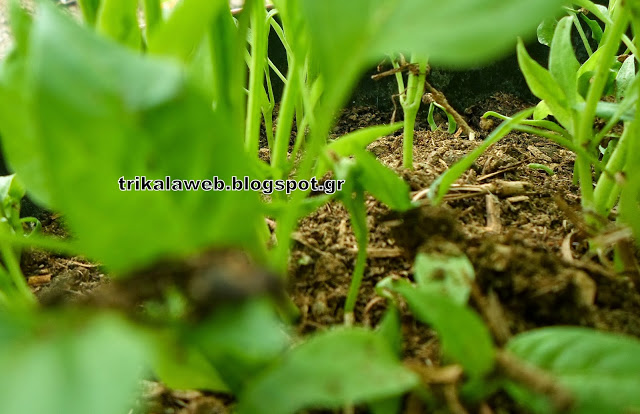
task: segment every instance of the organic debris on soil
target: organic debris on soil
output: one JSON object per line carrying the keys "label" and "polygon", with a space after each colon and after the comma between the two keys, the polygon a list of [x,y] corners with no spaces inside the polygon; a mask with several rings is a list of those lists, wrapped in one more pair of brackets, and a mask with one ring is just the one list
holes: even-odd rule
{"label": "organic debris on soil", "polygon": [[[368,261],[355,312],[356,323],[375,327],[385,310],[385,301],[375,295],[375,284],[386,276],[411,279],[413,261],[418,251],[432,252],[451,244],[468,256],[477,272],[472,304],[485,319],[498,344],[503,343],[512,335],[541,326],[560,325],[578,325],[640,337],[640,295],[630,276],[614,274],[605,261],[580,256],[584,253],[581,235],[579,190],[572,182],[574,155],[570,151],[536,136],[514,132],[486,151],[462,177],[441,207],[430,206],[424,192],[439,175],[479,145],[483,136],[473,142],[446,133],[446,119],[440,118],[441,128],[428,132],[425,111],[421,111],[414,140],[414,171],[402,170],[402,137],[400,132],[380,139],[369,146],[369,150],[385,164],[399,173],[411,187],[412,195],[423,202],[422,207],[403,214],[393,212],[371,197],[366,200],[369,231]],[[301,312],[296,331],[303,335],[344,323],[343,309],[358,248],[347,211],[339,202],[330,202],[300,221],[300,226],[292,236],[294,243],[289,266],[290,294]],[[32,251],[23,261],[25,276],[51,275],[51,284],[45,282],[32,287],[43,302],[59,299],[56,295],[86,295],[106,280],[98,267],[77,258],[68,258]],[[416,321],[407,309],[403,309],[404,360],[417,369],[441,365],[438,338],[429,327]],[[233,402],[202,394],[176,394],[158,387],[146,394],[153,412],[223,412]],[[469,124],[481,134],[487,134],[499,123],[481,119],[481,114],[490,109],[509,116],[528,105],[513,98],[499,93],[464,112]],[[384,124],[391,119],[391,113],[381,113],[373,108],[359,107],[346,110],[334,129],[333,138],[366,126]],[[500,394],[487,402],[494,411],[513,412],[518,410],[505,395]],[[527,167],[531,163],[547,165],[555,174]],[[50,220],[44,230],[56,233],[56,220]],[[409,398],[405,405],[407,413],[418,404]],[[201,404],[218,407],[202,411]]]}

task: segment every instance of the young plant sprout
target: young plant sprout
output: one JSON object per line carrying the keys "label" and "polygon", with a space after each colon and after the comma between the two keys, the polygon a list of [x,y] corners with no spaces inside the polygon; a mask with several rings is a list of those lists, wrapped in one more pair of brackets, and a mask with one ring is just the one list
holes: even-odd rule
{"label": "young plant sprout", "polygon": [[[602,412],[638,411],[639,341],[581,328],[548,328],[516,335],[496,332],[491,316],[476,314],[485,299],[475,283],[475,259],[454,244],[438,243],[439,253],[422,252],[392,277],[367,270],[369,235],[368,200],[375,199],[395,214],[415,211],[408,183],[367,149],[376,140],[404,128],[402,165],[412,170],[415,120],[421,103],[429,99],[429,125],[437,108],[447,113],[450,134],[458,127],[472,140],[476,134],[426,78],[429,64],[461,68],[485,64],[510,51],[518,35],[529,35],[541,21],[560,10],[561,0],[512,1],[474,0],[375,2],[368,0],[277,0],[271,10],[260,0],[247,0],[241,13],[232,13],[226,0],[181,0],[171,13],[162,14],[162,0],[144,0],[142,13],[135,2],[120,0],[79,0],[83,25],[43,0],[33,15],[22,9],[19,0],[10,0],[14,50],[0,65],[0,127],[3,153],[38,202],[64,215],[71,237],[62,241],[25,239],[19,208],[24,189],[13,176],[0,178],[0,369],[0,402],[13,413],[112,414],[130,411],[141,380],[150,376],[173,389],[201,389],[227,395],[239,414],[282,414],[340,408],[385,413],[399,413],[409,393],[430,411],[436,395],[446,394],[446,409],[464,412],[461,399],[482,412],[489,396],[501,388],[526,409],[547,412],[596,407]],[[531,59],[520,41],[517,55],[528,84],[543,103],[509,117],[488,113],[504,120],[470,155],[448,169],[429,190],[436,203],[482,152],[514,129],[539,134],[574,151],[583,207],[605,216],[616,212],[640,234],[638,219],[640,91],[635,62],[638,38],[625,35],[640,32],[640,7],[634,1],[612,1],[606,10],[586,0],[574,1],[606,26],[601,34],[583,12],[573,8],[555,25],[548,71]],[[344,250],[346,267],[354,269],[347,294],[335,289],[338,300],[344,300],[344,327],[307,334],[289,325],[288,309],[267,293],[289,275],[294,231],[303,218],[331,200],[342,202],[349,214],[355,243]],[[126,280],[115,301],[131,294],[128,316],[116,315],[91,295],[82,298],[85,308],[33,312],[35,300],[21,270],[19,247],[27,244],[77,254],[99,262],[111,277]],[[388,54],[398,57],[392,62],[405,123],[367,127],[335,138],[332,127],[365,70]],[[314,194],[309,187],[267,195],[252,191],[124,191],[115,186],[119,177],[200,179],[213,176],[229,183],[235,178],[326,182],[328,176],[345,181],[342,192]],[[411,362],[402,360],[401,323],[397,307],[400,296],[417,323],[425,323],[436,333],[445,366],[409,368]],[[378,331],[371,329],[359,312],[364,278],[385,277],[378,287],[388,308]],[[570,35],[579,17],[590,26],[599,45],[581,65],[574,56]],[[269,35],[273,30],[286,52],[286,74],[269,59]],[[249,272],[244,266],[226,267],[254,261],[265,273]],[[244,261],[228,261],[225,253],[237,249]],[[284,84],[281,98],[274,91],[272,75]],[[421,374],[438,378],[436,394]],[[264,122],[269,159],[259,140]],[[223,254],[213,262],[206,262],[207,249]],[[399,252],[400,241],[385,238],[384,243]],[[623,380],[618,390],[600,377]],[[312,268],[311,253],[296,262]],[[594,130],[596,116],[605,119],[602,129]],[[413,50],[408,62],[398,53]],[[33,385],[44,393],[33,399]],[[529,164],[550,173],[545,165]]]}
{"label": "young plant sprout", "polygon": [[[399,60],[393,59],[392,62],[393,66],[396,71],[395,75],[399,91],[398,98],[402,107],[404,116],[403,143],[403,167],[409,169],[413,169],[413,141],[416,117],[421,104],[425,86],[425,80],[427,72],[427,59],[413,54],[410,60],[411,64],[407,63],[401,54]],[[408,69],[408,78],[406,88],[402,72],[404,69]]]}

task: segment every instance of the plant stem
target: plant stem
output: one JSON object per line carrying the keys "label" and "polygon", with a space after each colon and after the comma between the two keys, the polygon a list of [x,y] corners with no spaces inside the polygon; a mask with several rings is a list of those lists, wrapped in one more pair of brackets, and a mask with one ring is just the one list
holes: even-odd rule
{"label": "plant stem", "polygon": [[364,193],[362,190],[357,190],[354,199],[347,200],[347,207],[351,214],[351,220],[358,246],[358,252],[350,286],[344,309],[345,315],[345,320],[348,320],[347,315],[353,313],[365,270],[367,254],[368,234]]}
{"label": "plant stem", "polygon": [[405,97],[400,96],[400,101],[403,108],[404,116],[403,145],[403,167],[409,169],[413,169],[413,142],[415,123],[416,117],[422,100],[422,96],[424,92],[425,84],[427,60],[423,58],[418,59],[412,54],[411,62],[417,61],[418,67],[418,75],[410,72],[408,76],[407,88]]}
{"label": "plant stem", "polygon": [[15,253],[10,245],[6,243],[0,243],[0,251],[7,270],[7,272],[21,298],[21,302],[31,305],[35,304],[35,299],[30,289],[27,284],[26,280],[20,269],[19,263],[16,258]]}
{"label": "plant stem", "polygon": [[249,74],[249,95],[247,105],[247,109],[245,137],[245,147],[246,151],[252,154],[257,154],[259,147],[259,142],[260,126],[262,117],[261,108],[261,99],[264,93],[264,77],[266,61],[267,47],[267,41],[269,24],[266,21],[266,11],[263,6],[256,4],[251,8],[251,60]]}
{"label": "plant stem", "polygon": [[[610,63],[614,57],[621,39],[628,25],[629,15],[625,10],[624,3],[620,3],[616,8],[612,17],[612,23],[607,25],[603,35],[601,50],[600,63],[597,67],[593,81],[588,91],[584,109],[577,121],[576,136],[576,143],[584,147],[588,146],[593,136],[593,125],[595,118],[596,107],[603,93],[609,73]],[[576,161],[576,167],[580,183],[582,202],[583,210],[590,210],[594,207],[593,182],[590,163],[578,154]]]}
{"label": "plant stem", "polygon": [[271,160],[275,179],[282,179],[286,174],[286,170],[288,151],[291,135],[293,118],[300,88],[298,80],[300,68],[295,57],[292,56],[291,60],[288,62],[289,66],[287,77],[288,81],[284,88],[283,95],[280,105],[280,109],[277,124],[273,151]]}
{"label": "plant stem", "polygon": [[[594,192],[594,206],[596,213],[606,217],[613,207],[621,190],[614,177],[612,177],[606,174],[602,174],[598,180]],[[625,124],[625,129],[606,166],[608,171],[622,172],[625,167],[628,149],[629,133],[630,127]]]}

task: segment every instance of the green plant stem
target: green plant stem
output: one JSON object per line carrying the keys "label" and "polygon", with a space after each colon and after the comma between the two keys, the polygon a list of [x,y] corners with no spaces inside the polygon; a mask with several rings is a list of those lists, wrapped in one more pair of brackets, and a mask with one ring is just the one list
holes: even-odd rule
{"label": "green plant stem", "polygon": [[247,109],[245,137],[245,148],[247,152],[257,155],[259,144],[260,125],[262,117],[261,106],[261,98],[264,93],[264,77],[266,62],[268,31],[270,27],[266,19],[266,9],[256,4],[251,8],[251,61],[249,73],[249,95],[247,105]]}
{"label": "green plant stem", "polygon": [[145,26],[146,34],[151,33],[159,21],[160,22],[162,19],[162,10],[160,0],[144,0]]}
{"label": "green plant stem", "polygon": [[[594,78],[587,95],[584,110],[577,121],[576,136],[576,143],[583,147],[587,147],[592,139],[596,108],[605,87],[609,72],[609,66],[606,62],[611,62],[615,55],[621,38],[627,27],[629,15],[621,3],[616,8],[612,17],[612,23],[608,24],[604,32],[601,47],[602,51],[601,60],[602,64],[598,65]],[[576,161],[576,166],[580,184],[583,210],[592,210],[594,205],[593,180],[590,164],[586,159],[578,154]]]}
{"label": "green plant stem", "polygon": [[30,305],[35,305],[35,298],[27,284],[26,280],[20,269],[20,267],[15,255],[14,251],[10,245],[6,243],[0,243],[0,251],[7,270],[7,272],[13,283],[23,302]]}
{"label": "green plant stem", "polygon": [[298,81],[300,69],[296,58],[292,56],[292,58],[289,62],[289,67],[287,75],[288,82],[285,86],[282,99],[280,105],[280,109],[277,123],[274,143],[274,147],[271,160],[275,179],[281,179],[286,175],[286,171],[288,151],[291,135],[293,119],[298,96],[300,91],[300,85]]}
{"label": "green plant stem", "polygon": [[416,117],[421,103],[424,92],[425,84],[427,59],[417,59],[412,55],[412,62],[416,61],[418,65],[418,76],[410,72],[408,80],[406,94],[405,98],[400,97],[400,101],[403,108],[404,116],[403,145],[403,167],[409,169],[413,169],[413,141]]}
{"label": "green plant stem", "polygon": [[353,313],[365,270],[367,254],[368,234],[366,215],[366,210],[363,190],[356,191],[355,198],[348,201],[348,209],[351,214],[351,220],[358,246],[358,250],[349,290],[344,309],[345,315],[345,321],[354,319],[348,315]]}
{"label": "green plant stem", "polygon": [[575,26],[577,30],[589,57],[593,54],[593,51],[585,34],[579,19],[577,13],[573,12],[574,17],[573,21]]}
{"label": "green plant stem", "polygon": [[[621,189],[614,178],[606,174],[602,174],[598,180],[594,192],[594,204],[595,212],[603,216],[607,216],[609,211],[613,208]],[[617,171],[622,172],[625,167],[627,157],[629,136],[631,135],[629,126],[625,124],[625,129],[606,166],[609,171]]]}
{"label": "green plant stem", "polygon": [[273,110],[275,106],[275,100],[271,81],[268,67],[265,67],[265,75],[267,87],[267,92],[263,97],[262,112],[265,125],[265,131],[267,139],[268,145],[270,149],[274,148],[273,120]]}

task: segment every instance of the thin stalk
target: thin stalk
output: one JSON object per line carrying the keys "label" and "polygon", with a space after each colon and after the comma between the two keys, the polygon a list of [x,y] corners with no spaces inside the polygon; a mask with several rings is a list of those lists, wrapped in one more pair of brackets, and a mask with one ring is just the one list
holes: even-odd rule
{"label": "thin stalk", "polygon": [[292,56],[289,65],[287,76],[288,81],[284,89],[277,122],[274,144],[274,149],[271,160],[275,179],[281,179],[284,177],[288,158],[288,151],[291,135],[293,118],[300,91],[300,84],[298,80],[301,68],[299,68],[296,58]]}
{"label": "thin stalk", "polygon": [[402,100],[402,94],[400,99],[404,114],[403,147],[403,167],[409,169],[413,169],[413,141],[416,118],[422,99],[424,93],[427,63],[426,59],[417,59],[412,55],[412,62],[417,61],[418,65],[418,75],[409,72],[406,94],[406,98]]}
{"label": "thin stalk", "polygon": [[273,93],[271,82],[269,78],[269,74],[267,72],[266,77],[267,81],[268,95],[265,96],[263,100],[262,110],[265,127],[265,131],[269,149],[274,148],[273,119],[273,110],[275,106],[274,98]]}
{"label": "thin stalk", "polygon": [[577,14],[576,12],[572,12],[575,18],[573,19],[574,25],[575,26],[577,30],[589,57],[593,54],[593,51],[585,34]]}
{"label": "thin stalk", "polygon": [[20,269],[19,264],[15,256],[15,253],[9,244],[5,243],[0,243],[0,252],[2,255],[3,260],[7,269],[7,272],[14,285],[24,302],[31,305],[36,304],[35,299],[30,289],[27,284],[26,280]]}
{"label": "thin stalk", "polygon": [[352,316],[356,302],[364,274],[367,256],[368,232],[366,222],[366,212],[364,194],[363,190],[357,190],[354,198],[348,202],[352,206],[347,206],[351,214],[351,220],[356,237],[358,246],[357,256],[347,298],[345,304],[344,310],[345,316],[345,321],[353,320]]}
{"label": "thin stalk", "polygon": [[[608,25],[604,31],[601,48],[603,50],[601,58],[603,63],[597,67],[595,76],[587,94],[584,110],[577,121],[576,136],[576,143],[584,147],[588,146],[593,136],[593,125],[595,118],[596,107],[603,93],[609,73],[609,67],[608,62],[612,61],[617,50],[620,40],[626,29],[629,19],[629,15],[621,3],[615,10],[612,19],[612,24]],[[594,204],[593,181],[590,164],[585,158],[577,154],[576,165],[580,184],[583,210],[591,210]]]}
{"label": "thin stalk", "polygon": [[[597,183],[594,192],[594,206],[596,213],[606,217],[610,211],[614,206],[621,189],[614,177],[612,177],[606,174],[602,174]],[[629,128],[627,124],[623,133],[606,166],[609,171],[623,171],[626,163],[628,149],[629,133]]]}
{"label": "thin stalk", "polygon": [[160,22],[162,19],[162,9],[160,4],[160,0],[144,0],[145,26],[145,30],[147,34],[151,33],[159,21]]}
{"label": "thin stalk", "polygon": [[251,58],[249,74],[249,95],[247,105],[246,127],[245,134],[245,147],[246,151],[256,155],[259,148],[259,142],[260,126],[262,117],[261,110],[261,98],[264,92],[264,74],[266,63],[267,36],[265,36],[266,14],[265,8],[255,4],[251,11]]}

